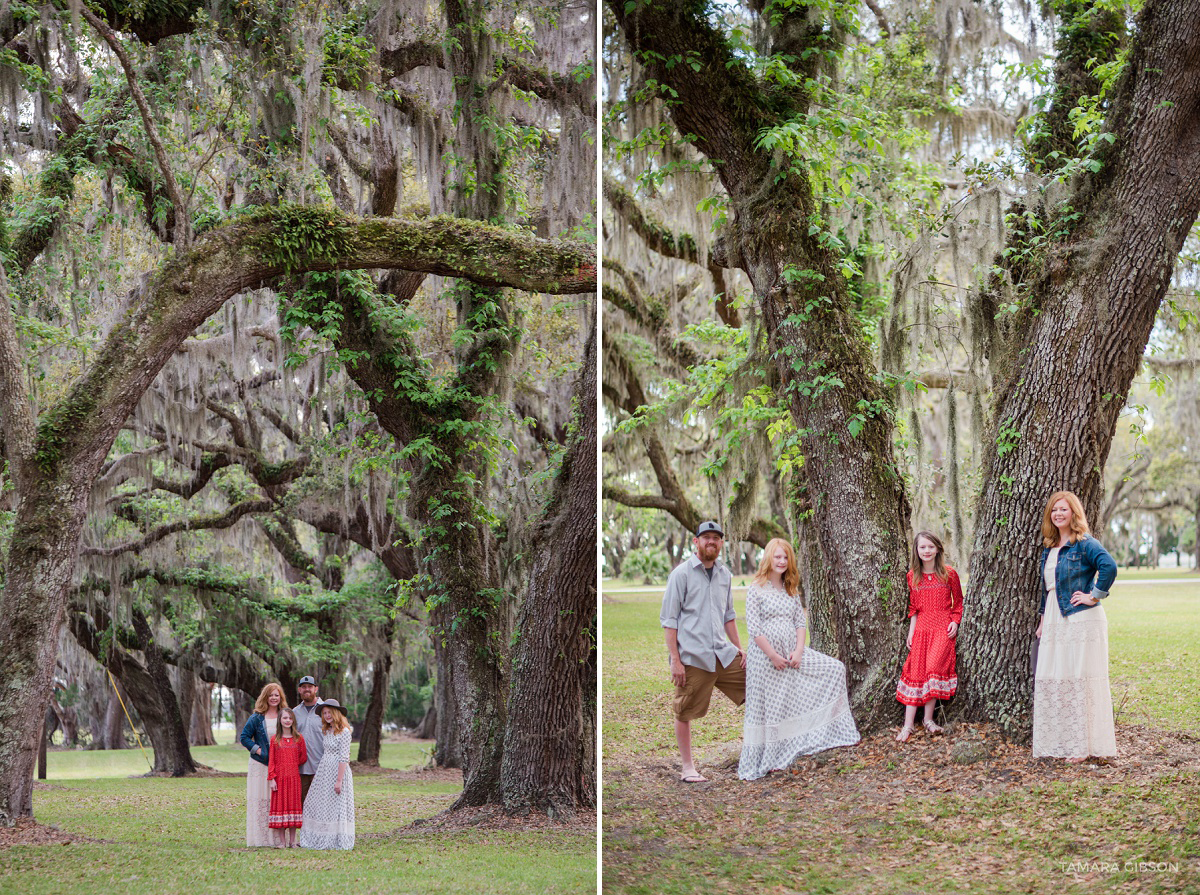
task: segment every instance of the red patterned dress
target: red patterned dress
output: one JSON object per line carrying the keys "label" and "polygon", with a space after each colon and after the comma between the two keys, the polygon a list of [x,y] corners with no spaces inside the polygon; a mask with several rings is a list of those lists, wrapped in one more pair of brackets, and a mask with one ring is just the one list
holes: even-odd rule
{"label": "red patterned dress", "polygon": [[947,567],[948,580],[944,583],[934,574],[922,574],[914,585],[914,574],[910,569],[907,580],[910,596],[908,617],[917,616],[911,648],[897,687],[897,699],[905,705],[921,706],[933,699],[950,699],[957,688],[955,640],[947,636],[949,622],[961,623],[963,612],[963,597],[959,577],[953,568]]}
{"label": "red patterned dress", "polygon": [[276,789],[270,793],[269,828],[298,828],[302,827],[303,813],[299,768],[307,759],[307,749],[303,737],[285,738],[277,737],[271,742],[268,759],[268,780],[276,780]]}

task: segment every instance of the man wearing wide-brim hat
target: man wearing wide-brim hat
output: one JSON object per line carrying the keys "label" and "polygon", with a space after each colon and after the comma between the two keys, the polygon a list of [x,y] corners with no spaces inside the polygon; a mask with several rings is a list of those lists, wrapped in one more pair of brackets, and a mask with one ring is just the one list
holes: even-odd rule
{"label": "man wearing wide-brim hat", "polygon": [[313,676],[305,675],[299,680],[298,691],[301,700],[294,709],[297,732],[304,738],[307,751],[307,761],[300,766],[302,800],[306,797],[323,753],[323,739],[320,706],[323,704],[318,695],[318,685]]}
{"label": "man wearing wide-brim hat", "polygon": [[691,721],[707,714],[713,689],[720,689],[736,706],[745,702],[745,652],[741,648],[732,599],[732,573],[720,558],[725,533],[716,521],[705,521],[698,526],[694,540],[695,555],[677,566],[669,576],[660,616],[669,655],[670,672],[675,691],[672,703],[677,741],[681,757],[681,782],[700,783],[706,780],[696,769],[691,748]]}

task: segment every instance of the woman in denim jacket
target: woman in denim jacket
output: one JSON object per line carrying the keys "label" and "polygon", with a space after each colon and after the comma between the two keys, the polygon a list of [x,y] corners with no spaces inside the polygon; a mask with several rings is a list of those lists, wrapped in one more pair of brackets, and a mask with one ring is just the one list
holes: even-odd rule
{"label": "woman in denim jacket", "polygon": [[1044,510],[1043,527],[1041,618],[1035,634],[1041,639],[1035,672],[1033,714],[1033,756],[1063,758],[1075,764],[1089,757],[1111,757],[1117,754],[1113,713],[1108,674],[1107,620],[1099,601],[1106,597],[1117,573],[1116,562],[1091,534],[1079,497],[1069,491],[1054,492]]}
{"label": "woman in denim jacket", "polygon": [[255,703],[254,710],[241,731],[239,741],[250,753],[247,780],[247,819],[246,838],[248,847],[278,845],[269,827],[270,792],[268,778],[269,743],[276,731],[279,712],[288,707],[281,685],[272,681],[264,687]]}

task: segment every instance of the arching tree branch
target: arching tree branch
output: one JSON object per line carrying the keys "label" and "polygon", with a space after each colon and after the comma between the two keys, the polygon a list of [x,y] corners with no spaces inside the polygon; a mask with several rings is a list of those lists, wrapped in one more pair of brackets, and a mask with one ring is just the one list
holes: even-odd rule
{"label": "arching tree branch", "polygon": [[264,499],[242,501],[234,505],[222,513],[196,517],[160,525],[148,532],[140,539],[105,548],[97,547],[85,547],[80,551],[81,555],[112,557],[131,552],[139,551],[156,542],[172,534],[185,531],[228,528],[247,515],[272,511],[277,507],[273,501]]}

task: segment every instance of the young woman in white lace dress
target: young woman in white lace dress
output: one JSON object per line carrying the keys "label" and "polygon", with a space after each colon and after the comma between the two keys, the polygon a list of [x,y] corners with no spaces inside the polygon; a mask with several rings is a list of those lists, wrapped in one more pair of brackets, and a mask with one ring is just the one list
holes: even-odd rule
{"label": "young woman in white lace dress", "polygon": [[1108,673],[1107,619],[1099,601],[1106,597],[1117,573],[1116,563],[1098,541],[1090,536],[1087,520],[1078,497],[1069,491],[1054,492],[1045,508],[1042,530],[1042,616],[1035,633],[1040,639],[1035,673],[1033,711],[1033,757],[1058,757],[1077,764],[1090,756],[1109,757],[1117,755],[1115,728]]}
{"label": "young woman in white lace dress", "polygon": [[743,749],[737,774],[748,781],[789,766],[797,757],[860,741],[849,707],[845,668],[842,662],[805,646],[806,618],[799,596],[799,574],[792,546],[780,538],[769,541],[756,575],[747,592],[746,623],[751,642],[747,655]]}
{"label": "young woman in white lace dress", "polygon": [[352,734],[345,710],[335,698],[322,703],[321,710],[324,751],[303,806],[303,822],[298,841],[301,848],[351,850],[355,843],[355,814],[353,776],[349,766]]}

